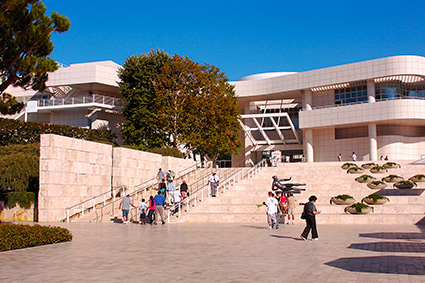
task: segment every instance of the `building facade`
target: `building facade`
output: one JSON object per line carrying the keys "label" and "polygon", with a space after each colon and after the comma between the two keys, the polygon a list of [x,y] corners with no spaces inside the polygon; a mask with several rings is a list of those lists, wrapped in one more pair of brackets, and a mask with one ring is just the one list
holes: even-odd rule
{"label": "building facade", "polygon": [[104,61],[100,62],[82,63],[59,68],[56,72],[49,74],[49,79],[46,84],[47,88],[44,92],[27,91],[17,88],[10,87],[6,91],[16,96],[18,100],[26,103],[25,108],[19,113],[10,118],[23,120],[82,127],[92,129],[109,129],[119,137],[119,129],[124,119],[120,112],[123,103],[122,98],[118,92],[118,79],[117,71],[120,65],[110,61]]}
{"label": "building facade", "polygon": [[241,114],[241,140],[244,146],[239,155],[233,157],[234,164],[245,160],[249,163],[255,163],[270,156],[273,151],[280,151],[282,156],[289,156],[290,161],[299,161],[304,158],[309,162],[335,161],[340,153],[343,160],[351,160],[351,156],[354,151],[359,161],[373,161],[387,158],[393,160],[416,160],[421,158],[425,151],[425,58],[418,56],[396,56],[298,73],[269,73],[245,77],[232,83],[235,87]]}
{"label": "building facade", "polygon": [[[387,157],[391,160],[416,160],[421,158],[425,151],[425,57],[415,56],[396,56],[297,73],[291,72],[266,73],[248,76],[231,83],[235,88],[241,115],[241,127],[240,138],[243,145],[239,156],[232,156],[232,165],[253,164],[278,152],[293,163],[304,159],[308,162],[336,161],[340,153],[343,160],[351,160],[351,156],[354,151],[359,161],[374,160]],[[43,92],[23,91],[19,89],[6,90],[26,103],[25,109],[11,118],[90,128],[104,128],[112,130],[119,136],[119,128],[124,119],[120,112],[122,105],[122,98],[118,92],[118,80],[117,71],[121,66],[111,61],[75,64],[61,68],[50,75],[47,83],[48,89]]]}

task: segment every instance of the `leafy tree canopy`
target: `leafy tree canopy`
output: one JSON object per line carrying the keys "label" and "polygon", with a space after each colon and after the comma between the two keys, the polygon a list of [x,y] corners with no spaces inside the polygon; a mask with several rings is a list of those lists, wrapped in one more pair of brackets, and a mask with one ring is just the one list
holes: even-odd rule
{"label": "leafy tree canopy", "polygon": [[26,88],[31,87],[35,90],[43,90],[48,77],[47,73],[52,72],[58,69],[58,65],[56,61],[47,56],[52,52],[54,47],[50,39],[52,31],[62,33],[68,31],[70,26],[70,22],[68,18],[55,12],[52,13],[50,17],[46,15],[46,8],[42,2],[38,0],[0,0],[0,57],[0,94],[2,94],[8,86],[12,85]]}
{"label": "leafy tree canopy", "polygon": [[137,145],[143,149],[168,146],[175,147],[184,146],[188,151],[202,154],[214,159],[221,154],[234,154],[241,145],[239,141],[239,112],[233,87],[229,84],[226,76],[216,66],[196,63],[188,58],[176,55],[171,56],[159,49],[142,55],[129,57],[119,72],[120,82],[120,91],[126,103],[123,113],[127,120],[123,129],[123,135],[127,144]]}

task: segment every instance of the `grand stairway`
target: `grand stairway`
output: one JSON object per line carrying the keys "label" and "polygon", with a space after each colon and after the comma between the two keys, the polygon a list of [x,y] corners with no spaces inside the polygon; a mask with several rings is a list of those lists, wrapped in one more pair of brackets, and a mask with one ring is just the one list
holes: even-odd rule
{"label": "grand stairway", "polygon": [[[305,183],[306,191],[295,195],[297,202],[306,202],[310,195],[315,195],[319,198],[315,206],[323,212],[317,216],[317,223],[340,224],[415,224],[425,219],[425,183],[419,183],[417,188],[410,190],[393,189],[391,184],[382,191],[369,189],[365,184],[357,183],[354,179],[359,175],[353,174],[348,174],[340,167],[342,163],[334,162],[324,163],[285,163],[273,168],[269,167],[264,169],[252,179],[244,179],[216,198],[209,197],[197,203],[196,207],[190,207],[189,213],[184,213],[177,219],[173,218],[172,222],[188,223],[193,222],[238,223],[266,223],[266,207],[257,208],[256,204],[261,204],[267,197],[267,192],[271,190],[272,176],[277,175],[280,179],[292,176],[291,182],[298,183]],[[366,215],[352,215],[344,213],[344,207],[329,203],[331,197],[341,194],[351,194],[359,203],[362,198],[374,192],[381,193],[389,198],[390,202],[382,206],[375,206],[374,212]],[[406,179],[414,175],[425,173],[425,165],[412,165],[408,162],[399,162],[403,167],[398,169],[389,169],[388,173],[378,174],[364,173],[372,175],[379,179],[390,174],[400,175]],[[296,209],[296,221],[301,221],[300,217],[303,207],[299,205]],[[359,166],[363,163],[358,161]]]}

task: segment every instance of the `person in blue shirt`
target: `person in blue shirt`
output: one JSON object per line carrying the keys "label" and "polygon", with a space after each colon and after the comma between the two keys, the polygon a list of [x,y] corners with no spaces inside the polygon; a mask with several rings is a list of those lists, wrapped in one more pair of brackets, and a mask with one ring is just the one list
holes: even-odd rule
{"label": "person in blue shirt", "polygon": [[163,225],[165,224],[164,217],[164,213],[165,199],[161,194],[161,192],[158,192],[157,196],[154,197],[155,207],[155,219],[154,223],[156,226],[159,219],[160,216]]}

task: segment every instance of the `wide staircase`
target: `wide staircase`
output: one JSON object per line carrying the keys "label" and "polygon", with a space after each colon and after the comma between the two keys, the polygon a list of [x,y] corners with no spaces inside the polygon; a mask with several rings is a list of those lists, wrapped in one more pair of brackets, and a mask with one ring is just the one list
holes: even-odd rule
{"label": "wide staircase", "polygon": [[[286,163],[273,167],[264,168],[255,178],[242,180],[215,198],[210,197],[204,198],[202,202],[198,200],[196,206],[192,203],[189,212],[181,213],[180,217],[173,217],[171,222],[187,223],[194,222],[235,223],[266,223],[266,208],[257,206],[265,201],[267,194],[271,189],[272,176],[276,175],[280,179],[292,177],[292,183],[305,183],[305,191],[295,195],[297,202],[306,202],[311,195],[315,195],[319,198],[316,203],[317,209],[323,211],[317,218],[317,223],[340,224],[415,224],[425,219],[425,197],[423,193],[425,189],[425,183],[419,183],[415,189],[403,190],[393,188],[391,183],[384,190],[375,190],[368,188],[366,184],[355,182],[356,174],[348,174],[341,167],[342,163],[335,162],[323,163]],[[374,205],[374,212],[366,215],[351,215],[344,212],[345,206],[330,204],[330,199],[334,196],[342,194],[348,194],[352,196],[359,202],[366,196],[376,192],[388,197],[391,201],[383,205]],[[411,162],[402,161],[400,169],[388,169],[388,173],[376,174],[371,173],[366,170],[364,174],[375,176],[378,180],[391,174],[399,175],[407,179],[413,175],[425,173],[425,165],[412,165]],[[299,205],[296,209],[296,222],[301,221],[300,217],[303,207]],[[356,162],[360,166],[365,162]],[[286,220],[281,218],[280,221]]]}

